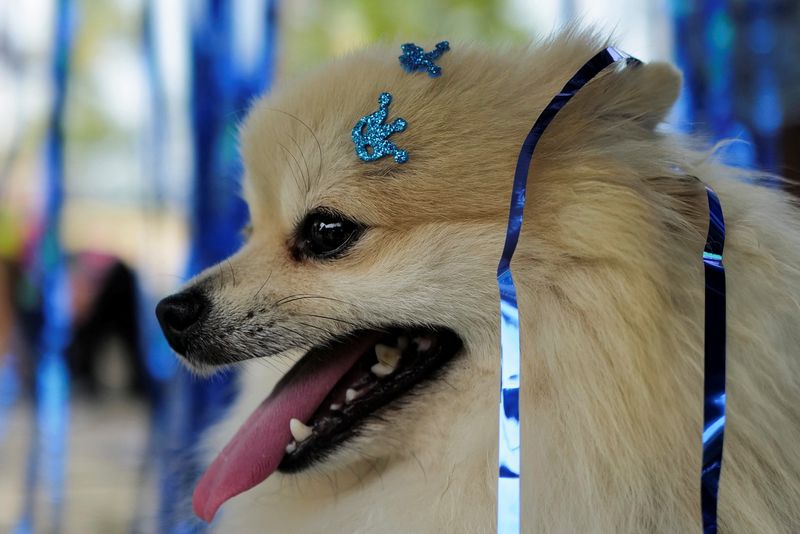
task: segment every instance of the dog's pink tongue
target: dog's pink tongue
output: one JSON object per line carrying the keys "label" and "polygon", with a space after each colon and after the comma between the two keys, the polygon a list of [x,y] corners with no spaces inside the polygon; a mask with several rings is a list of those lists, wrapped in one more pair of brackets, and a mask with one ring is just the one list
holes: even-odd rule
{"label": "dog's pink tongue", "polygon": [[374,343],[374,339],[363,339],[348,346],[347,350],[329,354],[328,360],[324,366],[312,373],[291,381],[264,401],[250,416],[204,474],[195,489],[192,503],[195,514],[206,521],[211,521],[219,508],[224,502],[262,482],[275,471],[285,453],[285,447],[292,439],[288,422],[294,417],[306,423],[336,384],[366,350]]}

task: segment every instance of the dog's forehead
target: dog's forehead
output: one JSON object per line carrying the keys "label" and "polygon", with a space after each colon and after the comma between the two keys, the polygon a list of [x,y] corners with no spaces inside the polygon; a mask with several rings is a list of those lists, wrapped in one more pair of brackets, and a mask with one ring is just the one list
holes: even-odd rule
{"label": "dog's forehead", "polygon": [[[496,53],[469,47],[452,50],[438,61],[444,71],[439,79],[404,71],[398,62],[399,48],[380,46],[364,50],[328,64],[296,82],[281,87],[254,105],[242,129],[241,143],[248,181],[245,191],[253,213],[261,211],[272,220],[296,221],[308,210],[324,204],[362,218],[401,218],[412,207],[416,219],[447,216],[448,204],[467,216],[504,212],[508,196],[497,194],[497,180],[501,178],[509,190],[519,143],[526,134],[536,110],[544,106],[563,76],[550,74],[553,64],[524,49]],[[378,96],[385,91],[392,95],[386,123],[402,117],[407,123],[406,130],[392,134],[390,141],[408,153],[408,161],[400,165],[390,156],[366,163],[357,156],[351,133],[359,119],[378,110]],[[579,61],[586,52],[580,49],[575,55]],[[520,64],[527,66],[527,73],[520,72]]]}

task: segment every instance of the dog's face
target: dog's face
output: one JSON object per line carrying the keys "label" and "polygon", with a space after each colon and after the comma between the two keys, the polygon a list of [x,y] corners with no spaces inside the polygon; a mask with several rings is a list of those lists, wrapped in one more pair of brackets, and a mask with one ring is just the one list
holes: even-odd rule
{"label": "dog's face", "polygon": [[[189,365],[202,371],[252,358],[292,358],[297,361],[273,389],[206,474],[195,495],[195,511],[207,520],[227,498],[260,482],[276,469],[290,473],[310,467],[335,470],[362,455],[381,458],[435,446],[425,435],[444,428],[466,403],[482,406],[487,414],[495,414],[498,356],[496,266],[501,250],[516,155],[532,121],[571,72],[587,58],[587,45],[573,44],[568,53],[534,60],[522,53],[492,56],[473,50],[452,51],[439,60],[444,75],[437,79],[403,72],[392,49],[373,49],[342,60],[256,104],[243,127],[241,141],[245,169],[244,193],[251,215],[246,244],[235,256],[193,279],[184,291],[161,302],[158,315],[169,341]],[[555,130],[537,151],[537,174],[529,189],[527,224],[538,229],[517,254],[523,259],[526,284],[552,283],[554,270],[567,252],[554,223],[570,203],[557,192],[571,173],[586,172],[594,158],[574,149],[574,129]],[[392,93],[387,123],[402,116],[409,124],[405,131],[393,134],[390,140],[408,152],[408,161],[400,165],[390,157],[366,163],[356,156],[350,134],[358,119],[377,110],[380,92]],[[661,115],[666,105],[648,107]],[[522,57],[530,69],[519,72]]]}

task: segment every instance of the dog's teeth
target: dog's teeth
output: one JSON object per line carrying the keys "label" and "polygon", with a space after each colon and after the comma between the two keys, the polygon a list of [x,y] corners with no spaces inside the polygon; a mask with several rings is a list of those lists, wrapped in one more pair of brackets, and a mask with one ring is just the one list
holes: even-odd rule
{"label": "dog's teeth", "polygon": [[383,363],[379,363],[372,365],[371,370],[372,373],[379,377],[384,377],[389,375],[395,371],[395,367],[389,366]]}
{"label": "dog's teeth", "polygon": [[354,389],[350,388],[348,388],[345,393],[345,404],[349,404],[361,396],[360,392]]}
{"label": "dog's teeth", "polygon": [[428,337],[418,337],[413,340],[416,345],[419,352],[424,352],[430,349],[433,345],[433,341]]}
{"label": "dog's teeth", "polygon": [[401,350],[397,348],[388,346],[381,344],[376,344],[375,350],[377,358],[380,363],[393,370],[399,363],[401,356]]}
{"label": "dog's teeth", "polygon": [[408,348],[409,344],[409,340],[408,337],[404,336],[399,336],[397,340],[397,347],[402,351]]}
{"label": "dog's teeth", "polygon": [[297,442],[302,442],[309,438],[313,434],[313,429],[306,425],[296,418],[291,418],[289,424],[291,433],[294,438]]}
{"label": "dog's teeth", "polygon": [[285,448],[285,452],[289,454],[293,453],[296,449],[298,444],[294,441],[293,441],[288,444],[287,444]]}
{"label": "dog's teeth", "polygon": [[330,405],[329,409],[332,411],[337,411],[341,409],[342,408],[342,404],[338,403],[334,403]]}

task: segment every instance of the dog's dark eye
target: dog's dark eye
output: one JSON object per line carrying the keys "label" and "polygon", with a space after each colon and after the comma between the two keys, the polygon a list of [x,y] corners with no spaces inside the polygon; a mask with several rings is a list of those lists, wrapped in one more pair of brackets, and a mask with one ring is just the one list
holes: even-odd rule
{"label": "dog's dark eye", "polygon": [[301,225],[297,252],[299,256],[312,257],[323,259],[330,259],[341,255],[357,240],[363,230],[362,225],[333,210],[319,209],[308,214]]}

